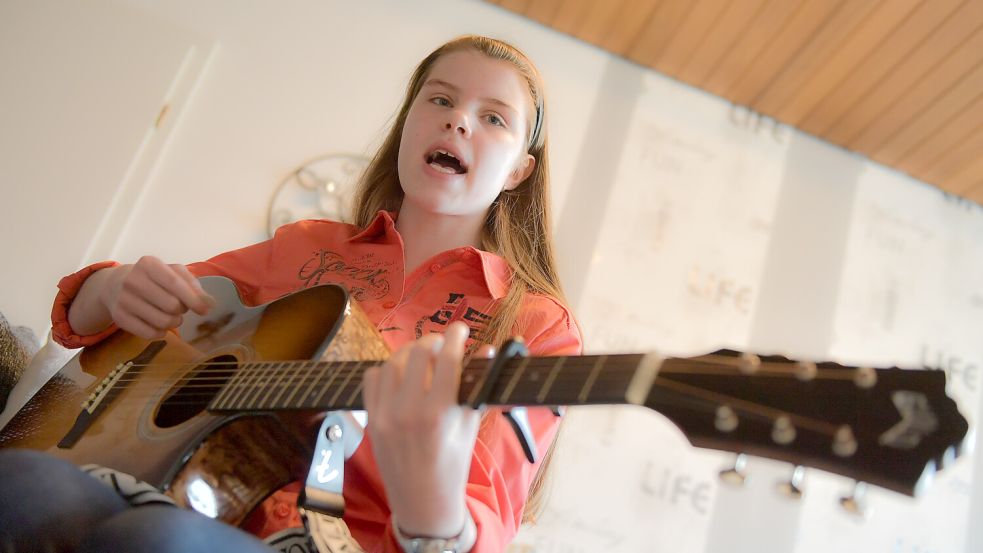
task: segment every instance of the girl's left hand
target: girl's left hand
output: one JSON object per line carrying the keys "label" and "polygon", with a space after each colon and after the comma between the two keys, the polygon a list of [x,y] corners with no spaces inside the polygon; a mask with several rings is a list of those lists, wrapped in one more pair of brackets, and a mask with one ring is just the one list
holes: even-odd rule
{"label": "girl's left hand", "polygon": [[457,404],[465,344],[469,331],[465,324],[456,321],[450,325],[444,335],[431,334],[401,348],[382,366],[369,369],[365,374],[363,395],[369,422],[367,430],[384,485],[390,508],[401,531],[410,535],[437,537],[453,537],[464,527],[466,512],[466,485],[480,418],[479,411]]}

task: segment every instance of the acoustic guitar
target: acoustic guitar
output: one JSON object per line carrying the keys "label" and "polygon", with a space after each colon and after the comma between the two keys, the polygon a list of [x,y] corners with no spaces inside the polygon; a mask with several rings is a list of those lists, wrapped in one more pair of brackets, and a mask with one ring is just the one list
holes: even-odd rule
{"label": "acoustic guitar", "polygon": [[[126,472],[165,491],[180,505],[189,507],[191,483],[202,479],[215,493],[219,519],[237,526],[271,492],[307,474],[316,435],[310,415],[329,410],[362,408],[362,372],[389,355],[378,333],[341,286],[322,285],[304,289],[262,306],[244,307],[232,281],[219,277],[204,277],[201,285],[219,301],[205,318],[189,313],[181,326],[162,340],[148,341],[123,332],[85,349],[56,374],[0,432],[0,446],[39,449],[80,465],[93,463]],[[593,404],[632,404],[654,409],[674,422],[695,446],[750,454],[818,468],[912,496],[925,477],[958,456],[969,426],[946,393],[943,371],[853,368],[831,363],[798,362],[779,356],[757,356],[724,350],[692,358],[662,358],[649,354],[590,355],[570,357],[516,357],[494,364],[488,359],[473,359],[463,367],[460,403],[473,405],[479,394],[487,405],[570,406]]]}

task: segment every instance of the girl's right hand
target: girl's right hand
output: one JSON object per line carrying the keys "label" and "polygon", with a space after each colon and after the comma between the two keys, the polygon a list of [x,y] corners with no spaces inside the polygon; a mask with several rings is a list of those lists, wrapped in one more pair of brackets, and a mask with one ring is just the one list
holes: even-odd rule
{"label": "girl's right hand", "polygon": [[182,315],[190,309],[201,315],[206,314],[217,302],[203,290],[197,279],[183,264],[166,264],[156,257],[144,256],[133,265],[122,265],[111,269],[99,294],[99,301],[112,319],[121,329],[146,339],[161,339],[167,330],[180,326],[183,320]]}

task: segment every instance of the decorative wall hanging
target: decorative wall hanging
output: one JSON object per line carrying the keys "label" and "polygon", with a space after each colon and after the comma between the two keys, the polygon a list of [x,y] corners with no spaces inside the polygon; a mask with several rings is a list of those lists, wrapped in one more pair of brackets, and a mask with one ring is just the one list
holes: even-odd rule
{"label": "decorative wall hanging", "polygon": [[267,226],[270,237],[282,225],[304,219],[316,219],[323,218],[347,222],[351,222],[351,202],[357,180],[367,166],[370,159],[362,155],[346,154],[326,154],[302,165],[290,173],[280,184],[274,193],[269,205]]}

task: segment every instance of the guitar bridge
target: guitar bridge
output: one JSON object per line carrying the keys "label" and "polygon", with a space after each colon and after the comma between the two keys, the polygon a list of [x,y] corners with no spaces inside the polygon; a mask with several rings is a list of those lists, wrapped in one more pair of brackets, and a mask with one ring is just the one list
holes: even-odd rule
{"label": "guitar bridge", "polygon": [[109,374],[86,401],[82,405],[82,409],[71,429],[57,444],[57,448],[68,449],[75,445],[94,420],[117,395],[125,388],[127,381],[121,381],[122,376],[133,370],[138,371],[151,360],[167,345],[166,341],[158,340],[151,343],[136,357],[121,364]]}

